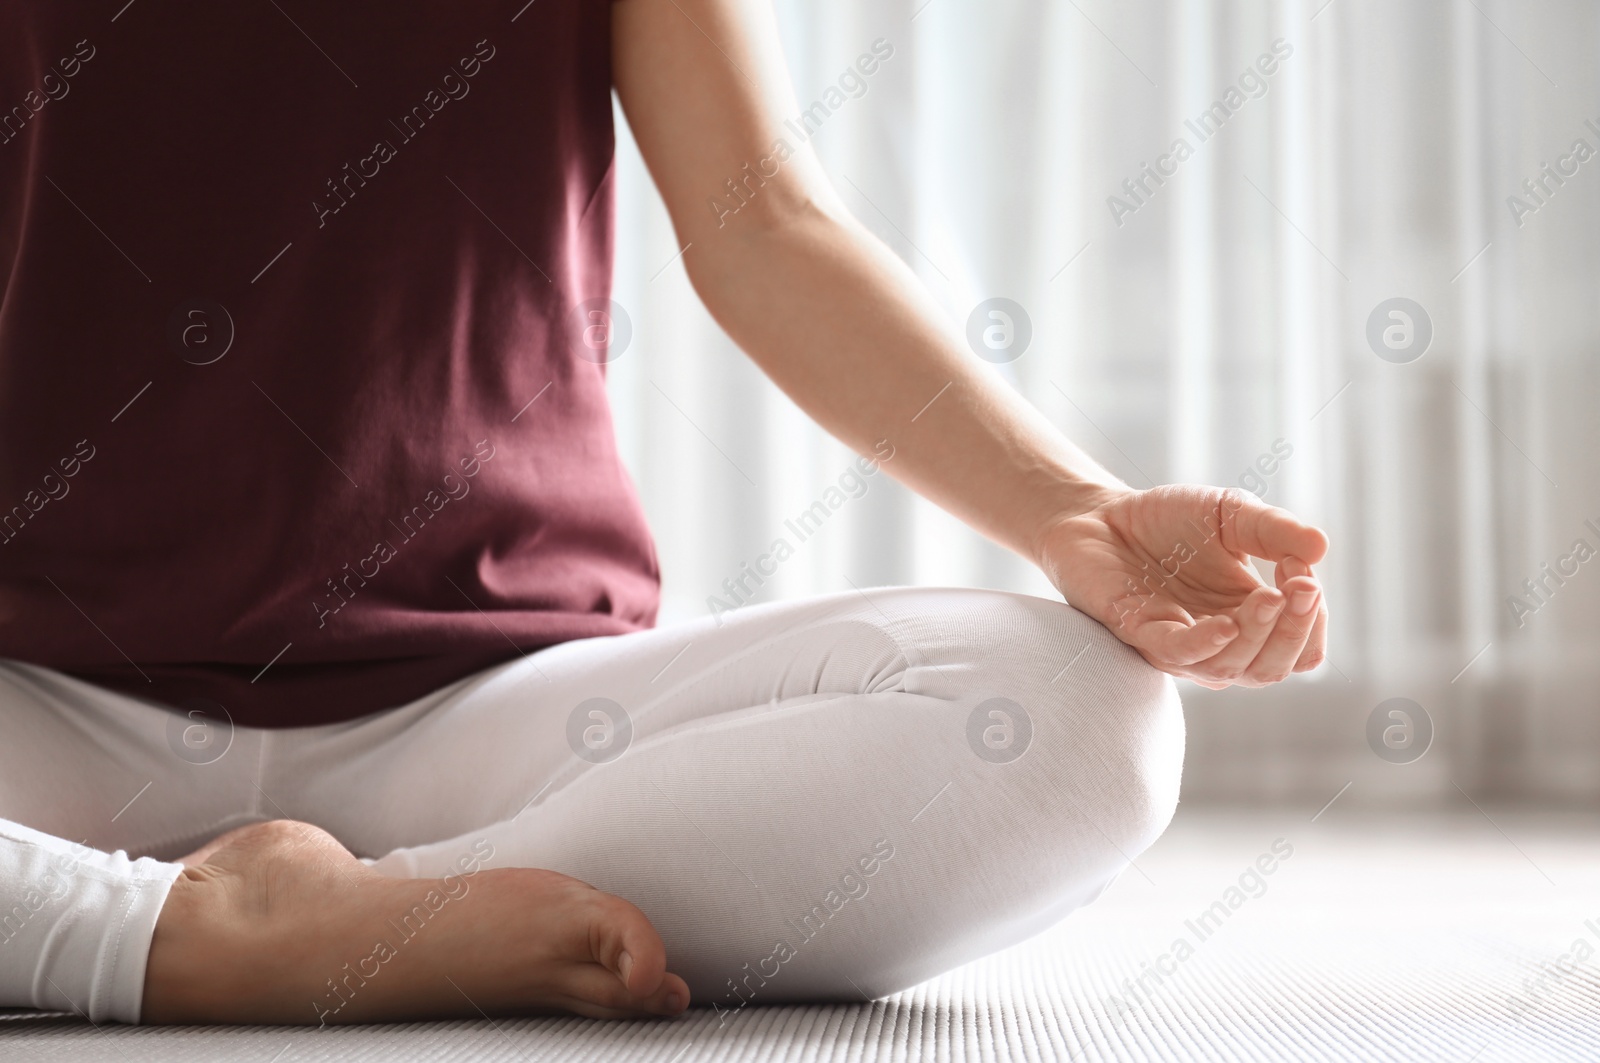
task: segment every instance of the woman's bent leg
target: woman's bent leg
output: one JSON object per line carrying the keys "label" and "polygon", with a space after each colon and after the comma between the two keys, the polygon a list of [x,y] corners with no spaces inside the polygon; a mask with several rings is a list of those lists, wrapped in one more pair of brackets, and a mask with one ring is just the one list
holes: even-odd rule
{"label": "woman's bent leg", "polygon": [[669,629],[563,645],[486,674],[421,709],[285,738],[282,787],[318,808],[323,823],[393,876],[468,876],[480,867],[535,866],[568,874],[639,905],[663,937],[671,970],[683,975],[701,1005],[853,998],[886,994],[1033,935],[1091,900],[1165,828],[1177,801],[1184,726],[1174,685],[1101,626],[1060,602],[978,590],[877,589],[794,603],[776,603]]}

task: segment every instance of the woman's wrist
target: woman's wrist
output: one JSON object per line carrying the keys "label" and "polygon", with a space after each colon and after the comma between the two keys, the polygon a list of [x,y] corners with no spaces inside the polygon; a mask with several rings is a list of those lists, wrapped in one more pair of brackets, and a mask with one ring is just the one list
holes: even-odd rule
{"label": "woman's wrist", "polygon": [[1057,572],[1053,555],[1061,534],[1079,518],[1119,498],[1135,493],[1135,489],[1109,478],[1105,481],[1077,480],[1063,483],[1049,492],[1050,500],[1027,538],[1027,555],[1059,588],[1061,573]]}

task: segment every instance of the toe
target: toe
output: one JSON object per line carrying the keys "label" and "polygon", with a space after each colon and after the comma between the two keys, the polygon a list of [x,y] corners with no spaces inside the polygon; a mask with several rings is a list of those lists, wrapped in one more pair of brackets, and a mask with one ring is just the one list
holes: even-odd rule
{"label": "toe", "polygon": [[675,974],[665,974],[654,992],[647,995],[634,994],[621,984],[611,971],[596,964],[581,964],[570,967],[562,977],[561,992],[566,1007],[582,1015],[599,1018],[615,1018],[677,1015],[687,1007],[689,995],[686,983]]}
{"label": "toe", "polygon": [[646,916],[634,905],[618,897],[597,892],[591,900],[592,911],[589,915],[591,959],[613,975],[619,987],[635,998],[646,998],[658,992],[666,972],[665,946]]}

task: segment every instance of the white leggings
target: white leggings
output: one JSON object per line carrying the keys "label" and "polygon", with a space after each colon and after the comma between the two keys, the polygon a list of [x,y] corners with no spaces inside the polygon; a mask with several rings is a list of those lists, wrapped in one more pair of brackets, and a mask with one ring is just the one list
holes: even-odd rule
{"label": "white leggings", "polygon": [[1175,685],[1097,623],[1058,601],[983,590],[891,588],[764,605],[663,629],[565,643],[487,670],[408,705],[345,723],[282,731],[210,724],[34,666],[0,660],[0,1006],[75,1010],[94,1020],[138,1021],[152,929],[178,867],[168,862],[230,827],[285,817],[320,825],[383,874],[437,878],[510,865],[555,869],[634,902],[652,921],[698,1004],[734,1010],[747,1004],[881,997],[1033,935],[1094,898],[1165,829],[1177,802],[1185,731]]}

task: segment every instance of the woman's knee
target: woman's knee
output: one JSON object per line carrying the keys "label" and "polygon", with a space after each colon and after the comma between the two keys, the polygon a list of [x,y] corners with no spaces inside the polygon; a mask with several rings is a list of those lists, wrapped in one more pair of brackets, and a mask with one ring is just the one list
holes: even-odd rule
{"label": "woman's knee", "polygon": [[[725,983],[752,955],[764,957],[780,937],[795,953],[760,990],[762,1000],[842,998],[891,992],[1031,936],[1096,897],[1108,882],[1162,832],[1176,805],[1183,746],[1182,712],[1172,683],[1097,623],[1060,602],[982,591],[872,592],[871,606],[846,602],[850,619],[880,631],[885,648],[860,700],[836,696],[794,712],[766,714],[696,737],[695,756],[721,763],[745,760],[745,749],[808,751],[785,772],[761,784],[760,807],[786,814],[765,824],[781,842],[775,863],[759,855],[744,870],[722,869],[737,894],[745,871],[766,887],[771,910],[717,947],[700,939],[696,921],[654,912],[646,896],[630,897],[655,916],[672,944],[692,942],[685,972],[696,992],[734,993]],[[882,845],[876,864],[860,875],[861,897],[831,886],[871,846]],[[842,923],[812,938],[799,915],[821,903]],[[629,897],[628,883],[577,876]],[[584,852],[594,851],[592,830],[581,839]],[[790,879],[794,895],[774,899]],[[637,768],[650,748],[630,753]],[[724,852],[706,858],[720,868]]]}
{"label": "woman's knee", "polygon": [[[1115,847],[1131,856],[1155,840],[1170,821],[1178,800],[1185,736],[1182,708],[1174,682],[1098,622],[1063,603],[1017,596],[1019,616],[1007,622],[991,649],[972,696],[980,699],[968,737],[977,756],[991,756],[1009,770],[993,777],[1036,805],[1043,825],[1076,815],[1084,818]],[[987,743],[1007,738],[1004,716],[1009,708],[1017,717],[1011,731],[1012,749],[993,749]],[[1020,642],[1022,653],[1009,651],[1013,642]],[[997,731],[984,726],[986,718],[994,720]]]}
{"label": "woman's knee", "polygon": [[[876,937],[866,959],[847,966],[855,983],[874,993],[891,991],[1027,938],[1092,900],[1167,827],[1177,804],[1184,744],[1183,714],[1174,683],[1096,622],[1060,602],[982,592],[965,600],[950,629],[960,628],[959,645],[912,679],[913,693],[931,693],[948,706],[944,726],[958,733],[923,740],[931,800],[895,838],[898,856],[879,888],[892,903],[873,906]],[[933,784],[942,773],[949,793]]]}
{"label": "woman's knee", "polygon": [[952,793],[940,790],[894,838],[895,857],[872,887],[883,895],[860,905],[865,920],[844,955],[830,958],[838,998],[850,999],[852,989],[875,996],[891,993],[1041,933],[1076,909],[1089,904],[1165,830],[1177,806],[1184,738],[1181,704],[1170,678],[1090,633],[1091,647],[1070,671],[1076,681],[1068,688],[1059,670],[1017,667],[989,680],[960,706],[967,733]]}
{"label": "woman's knee", "polygon": [[1067,829],[1074,818],[1087,818],[1118,847],[1141,849],[1162,832],[1175,810],[1182,767],[1185,722],[1174,682],[1098,622],[1059,600],[989,590],[906,588],[886,593],[860,615],[899,645],[905,668],[899,680],[905,690],[959,706],[975,785],[993,789],[1011,813],[1040,819],[1040,830]]}

